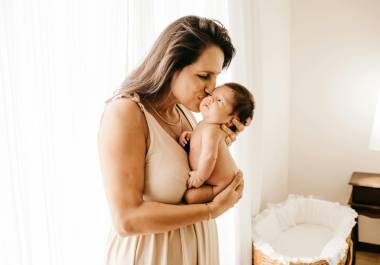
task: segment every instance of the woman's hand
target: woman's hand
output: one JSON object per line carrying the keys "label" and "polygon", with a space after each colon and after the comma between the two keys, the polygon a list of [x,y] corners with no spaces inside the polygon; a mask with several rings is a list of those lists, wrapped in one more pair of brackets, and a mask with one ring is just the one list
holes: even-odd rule
{"label": "woman's hand", "polygon": [[248,120],[245,125],[243,124],[238,120],[234,118],[232,121],[232,124],[236,127],[236,131],[235,132],[230,129],[226,124],[222,124],[221,126],[222,130],[226,133],[225,143],[226,141],[227,146],[230,146],[236,139],[237,135],[245,129],[245,126],[248,126],[251,122],[251,120]]}
{"label": "woman's hand", "polygon": [[242,196],[244,185],[243,174],[239,169],[235,175],[231,183],[222,191],[215,197],[210,204],[209,202],[212,219],[217,217],[235,205],[239,201]]}

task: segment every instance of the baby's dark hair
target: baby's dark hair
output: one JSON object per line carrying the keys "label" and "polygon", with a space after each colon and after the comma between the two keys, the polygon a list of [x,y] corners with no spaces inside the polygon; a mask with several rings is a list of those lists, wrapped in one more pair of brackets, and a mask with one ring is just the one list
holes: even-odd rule
{"label": "baby's dark hair", "polygon": [[[234,105],[233,110],[231,114],[235,114],[237,115],[239,120],[242,124],[247,125],[248,120],[252,119],[255,107],[255,101],[253,96],[249,90],[243,86],[237,83],[231,82],[229,83],[225,83],[224,85],[228,87],[233,91],[234,95]],[[237,128],[234,125],[229,128],[235,132]]]}

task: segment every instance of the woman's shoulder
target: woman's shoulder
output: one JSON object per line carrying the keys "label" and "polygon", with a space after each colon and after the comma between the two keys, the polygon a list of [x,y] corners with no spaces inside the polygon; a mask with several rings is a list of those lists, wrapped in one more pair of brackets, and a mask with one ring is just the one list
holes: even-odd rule
{"label": "woman's shoulder", "polygon": [[114,99],[108,102],[105,107],[103,112],[102,121],[103,122],[106,120],[112,123],[115,122],[122,124],[127,127],[139,127],[142,129],[146,129],[146,121],[145,116],[138,102],[134,101],[132,98],[120,97],[121,98]]}

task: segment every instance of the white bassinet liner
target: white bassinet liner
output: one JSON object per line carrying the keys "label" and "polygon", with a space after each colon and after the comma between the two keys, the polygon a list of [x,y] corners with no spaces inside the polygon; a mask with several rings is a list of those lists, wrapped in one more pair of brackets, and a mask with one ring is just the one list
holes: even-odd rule
{"label": "white bassinet liner", "polygon": [[[335,203],[313,198],[294,195],[289,195],[286,201],[282,203],[271,205],[255,217],[253,223],[253,239],[255,248],[270,258],[279,262],[286,264],[290,262],[297,263],[310,263],[322,260],[326,260],[332,265],[338,264],[341,259],[345,256],[348,246],[345,239],[350,235],[352,228],[355,224],[355,220],[357,213],[349,207]],[[309,255],[299,256],[290,255],[294,252],[294,248],[300,249],[300,253],[308,253]],[[299,244],[295,246],[291,246],[291,244]]]}

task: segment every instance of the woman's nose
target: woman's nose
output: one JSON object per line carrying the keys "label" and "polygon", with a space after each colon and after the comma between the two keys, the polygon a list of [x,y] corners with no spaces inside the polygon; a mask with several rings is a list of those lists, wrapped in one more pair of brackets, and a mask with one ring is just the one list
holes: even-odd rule
{"label": "woman's nose", "polygon": [[205,90],[205,92],[207,96],[211,96],[213,91],[215,90],[209,87],[206,87]]}
{"label": "woman's nose", "polygon": [[211,80],[207,83],[207,85],[205,89],[206,94],[208,95],[212,95],[212,94],[214,91],[216,87],[216,80],[213,79]]}

